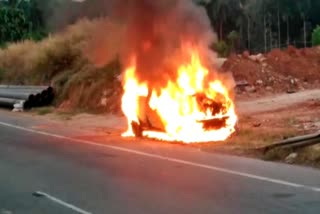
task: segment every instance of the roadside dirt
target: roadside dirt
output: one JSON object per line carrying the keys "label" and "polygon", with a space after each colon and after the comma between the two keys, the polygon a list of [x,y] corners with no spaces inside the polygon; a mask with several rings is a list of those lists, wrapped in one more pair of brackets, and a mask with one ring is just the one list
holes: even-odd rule
{"label": "roadside dirt", "polygon": [[291,137],[320,132],[320,90],[312,90],[290,95],[286,94],[256,100],[241,102],[238,103],[239,121],[237,131],[228,141],[220,144],[209,144],[195,145],[205,151],[212,152],[217,152],[254,157],[272,161],[279,161],[291,164],[301,164],[311,166],[320,167],[320,144],[302,149],[294,150],[277,150],[269,152],[265,154],[260,153],[256,149]]}
{"label": "roadside dirt", "polygon": [[319,72],[320,63],[319,59],[320,55],[320,47],[317,47],[305,49],[297,49],[293,47],[290,47],[285,50],[275,49],[266,54],[250,55],[249,54],[235,55],[230,56],[224,64],[221,69],[227,72],[231,72],[237,82],[246,82],[248,85],[242,88],[237,91],[238,95],[243,97],[250,96],[260,97],[263,96],[278,93],[294,92],[319,88],[320,84],[320,70]]}
{"label": "roadside dirt", "polygon": [[[255,118],[260,119],[255,122],[267,120],[271,122],[267,124],[274,125],[271,123],[277,123],[280,118],[291,117],[296,117],[298,112],[297,110],[307,108],[309,113],[318,110],[317,103],[320,102],[320,89],[305,91],[294,94],[288,94],[276,95],[259,99],[247,100],[243,101],[240,99],[236,101],[237,109],[240,118],[239,125],[240,127],[243,123],[254,122]],[[119,133],[126,129],[126,119],[122,116],[111,114],[96,115],[84,113],[76,114],[65,112],[55,112],[46,114],[45,117],[51,121],[62,122],[66,125],[93,131],[102,130],[111,131]],[[33,114],[34,117],[44,117],[39,115],[36,110]]]}
{"label": "roadside dirt", "polygon": [[277,110],[282,109],[290,109],[298,104],[300,104],[310,100],[320,100],[320,89],[315,89],[313,90],[308,90],[297,93],[291,94],[282,94],[269,96],[257,99],[253,99],[244,101],[242,101],[240,97],[237,106],[238,112],[240,115],[244,115],[260,113],[264,112]]}

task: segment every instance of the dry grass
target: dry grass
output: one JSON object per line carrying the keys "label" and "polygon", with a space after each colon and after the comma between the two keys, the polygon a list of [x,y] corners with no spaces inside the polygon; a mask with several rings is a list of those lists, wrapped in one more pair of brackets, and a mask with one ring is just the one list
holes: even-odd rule
{"label": "dry grass", "polygon": [[225,142],[221,143],[210,143],[206,145],[199,145],[204,150],[210,152],[214,152],[216,151],[230,153],[238,155],[241,155],[258,157],[269,160],[277,160],[282,159],[276,155],[278,155],[282,157],[285,156],[280,153],[274,154],[266,154],[266,157],[260,152],[259,148],[275,143],[287,138],[293,137],[300,134],[298,130],[289,124],[288,123],[289,119],[284,115],[283,117],[279,116],[276,120],[269,120],[265,118],[269,115],[258,114],[260,115],[244,116],[240,115],[240,119],[238,123],[237,129],[234,135]]}
{"label": "dry grass", "polygon": [[305,148],[297,149],[283,148],[279,148],[271,150],[262,156],[263,160],[274,161],[286,161],[286,159],[290,154],[295,153],[297,154],[297,158],[293,159],[291,163],[294,164],[299,164],[311,166],[320,167],[320,148],[319,144],[314,146],[307,147]]}
{"label": "dry grass", "polygon": [[78,107],[90,109],[96,107],[90,103],[96,103],[99,96],[101,96],[102,91],[108,88],[114,80],[116,76],[120,71],[120,66],[116,63],[117,59],[115,54],[108,65],[97,68],[93,62],[89,60],[88,53],[89,47],[94,46],[93,41],[93,35],[101,25],[108,28],[106,20],[101,19],[96,21],[83,20],[68,28],[63,32],[50,36],[44,40],[39,42],[27,41],[11,44],[5,49],[0,49],[0,83],[9,84],[30,84],[35,85],[48,84],[53,85],[57,91],[58,96],[56,100],[57,105],[68,99],[71,99],[72,107]]}
{"label": "dry grass", "polygon": [[[46,39],[40,42],[27,41],[11,44],[5,49],[0,50],[0,68],[5,71],[5,75],[1,78],[3,83],[20,84],[50,84],[51,79],[60,72],[63,72],[68,69],[72,69],[79,61],[84,60],[82,50],[84,45],[89,39],[90,33],[89,35],[90,29],[95,27],[95,23],[84,19],[75,26],[68,28],[65,32],[52,36],[50,36]],[[79,31],[81,27],[82,32]]]}
{"label": "dry grass", "polygon": [[50,114],[54,112],[54,108],[52,107],[40,107],[42,108],[37,108],[32,110],[37,113],[39,115],[45,115]]}
{"label": "dry grass", "polygon": [[87,20],[82,20],[76,25],[69,28],[64,32],[53,36],[50,36],[46,39],[40,42],[27,41],[11,44],[7,48],[0,51],[0,67],[5,73],[2,78],[2,82],[20,84],[50,84],[53,77],[67,70],[73,69],[75,65],[85,60],[82,50],[89,40],[90,38],[90,33],[95,27],[95,22],[90,22]]}
{"label": "dry grass", "polygon": [[298,162],[310,165],[318,166],[319,168],[320,164],[320,145],[317,145],[303,149],[300,153],[298,157]]}

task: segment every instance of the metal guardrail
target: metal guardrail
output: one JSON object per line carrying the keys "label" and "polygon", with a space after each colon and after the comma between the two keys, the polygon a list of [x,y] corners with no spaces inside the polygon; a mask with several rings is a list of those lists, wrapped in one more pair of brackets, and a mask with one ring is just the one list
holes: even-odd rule
{"label": "metal guardrail", "polygon": [[260,150],[264,153],[265,153],[271,150],[279,148],[288,149],[286,148],[295,149],[302,148],[318,144],[320,143],[320,132],[317,133],[308,135],[293,137],[295,138],[291,138],[272,144],[259,149]]}

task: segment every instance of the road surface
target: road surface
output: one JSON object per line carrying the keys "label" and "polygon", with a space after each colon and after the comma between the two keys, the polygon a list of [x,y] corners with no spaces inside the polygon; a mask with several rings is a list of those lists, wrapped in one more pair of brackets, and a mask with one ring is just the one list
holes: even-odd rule
{"label": "road surface", "polygon": [[186,214],[219,213],[227,214],[242,213],[320,213],[320,171],[312,169],[267,162],[239,157],[206,153],[190,147],[135,139],[123,139],[115,134],[108,133],[96,135],[86,130],[81,130],[62,125],[48,126],[47,122],[27,116],[0,111],[0,214],[49,214],[80,213],[85,214],[128,213],[132,214],[151,213],[155,214],[160,213],[182,213]]}

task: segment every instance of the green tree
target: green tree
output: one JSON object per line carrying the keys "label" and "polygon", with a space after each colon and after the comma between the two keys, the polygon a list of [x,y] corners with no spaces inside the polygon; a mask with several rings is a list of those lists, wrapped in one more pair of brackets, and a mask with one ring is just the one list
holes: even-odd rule
{"label": "green tree", "polygon": [[11,42],[17,41],[25,38],[28,34],[30,28],[29,24],[26,19],[25,13],[21,10],[16,8],[5,7],[1,7],[3,8],[0,8],[0,43]]}
{"label": "green tree", "polygon": [[234,26],[237,18],[240,13],[240,3],[239,5],[240,0],[208,0],[205,5],[206,9],[216,31],[218,32],[219,38],[221,40],[225,39],[225,32],[232,31],[229,28],[230,26]]}
{"label": "green tree", "polygon": [[239,40],[239,33],[236,31],[231,31],[228,35],[227,37],[230,44],[231,49],[232,53],[234,51]]}
{"label": "green tree", "polygon": [[7,1],[0,1],[0,44],[3,44],[7,42],[14,42],[23,39],[30,39],[39,40],[46,36],[46,30],[45,26],[43,13],[44,13],[40,7],[39,0],[11,0]]}
{"label": "green tree", "polygon": [[315,46],[319,46],[320,44],[320,27],[319,25],[313,30],[312,37],[312,45]]}
{"label": "green tree", "polygon": [[305,0],[303,1],[298,1],[297,5],[298,7],[301,18],[303,21],[303,33],[304,43],[304,47],[307,47],[307,39],[308,35],[307,28],[307,19],[309,18],[309,14],[312,6],[312,1],[310,0]]}

